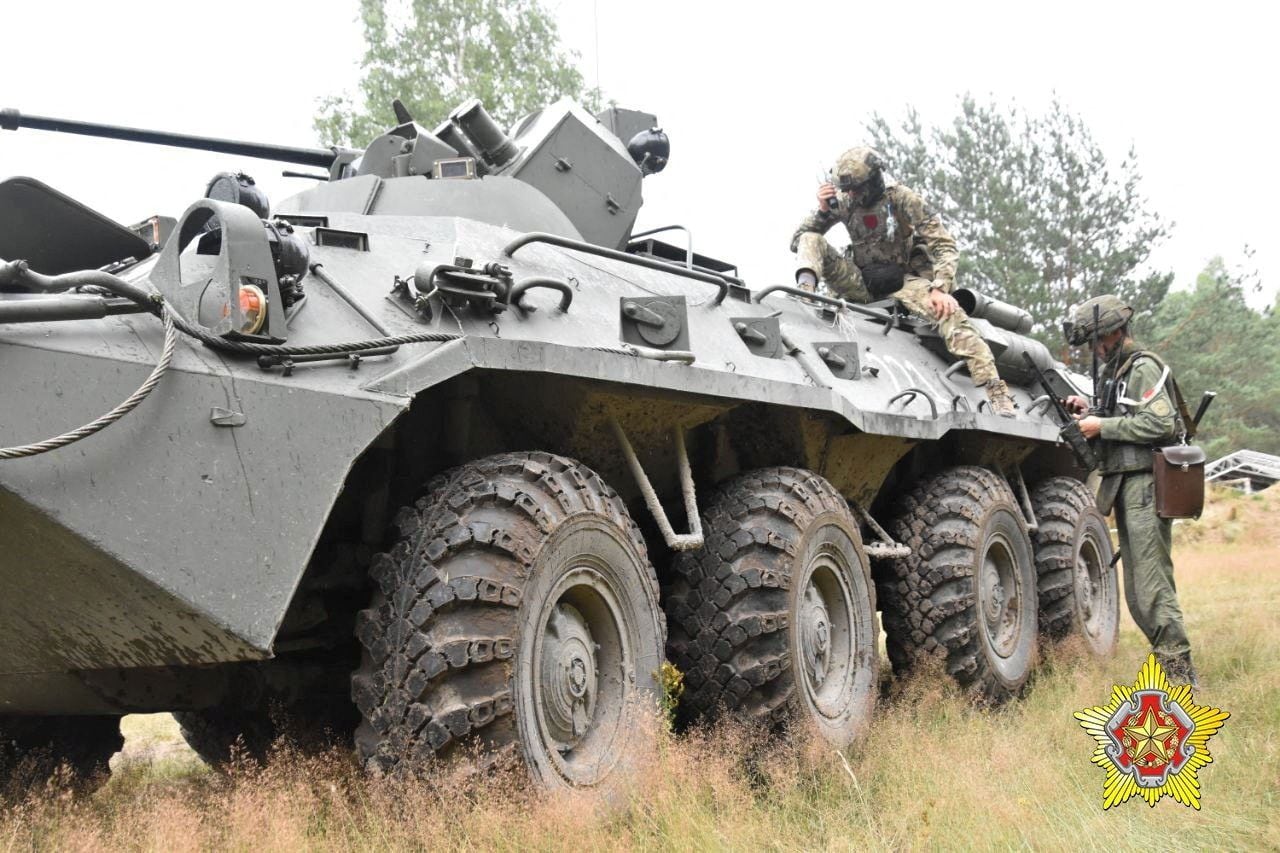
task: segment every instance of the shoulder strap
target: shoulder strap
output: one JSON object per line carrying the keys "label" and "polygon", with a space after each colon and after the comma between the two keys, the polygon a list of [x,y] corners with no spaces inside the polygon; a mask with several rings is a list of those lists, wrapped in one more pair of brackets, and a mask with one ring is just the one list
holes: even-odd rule
{"label": "shoulder strap", "polygon": [[1163,363],[1159,359],[1151,353],[1139,350],[1130,355],[1120,366],[1116,371],[1112,378],[1117,381],[1123,378],[1135,365],[1138,360],[1143,357],[1150,357],[1157,361],[1163,368]]}
{"label": "shoulder strap", "polygon": [[1182,439],[1185,443],[1195,436],[1196,428],[1188,409],[1187,405],[1176,380],[1168,366],[1159,356],[1152,352],[1139,350],[1131,355],[1116,373],[1117,379],[1129,371],[1138,359],[1144,357],[1151,359],[1167,373],[1167,382],[1170,386],[1176,409],[1182,424]]}

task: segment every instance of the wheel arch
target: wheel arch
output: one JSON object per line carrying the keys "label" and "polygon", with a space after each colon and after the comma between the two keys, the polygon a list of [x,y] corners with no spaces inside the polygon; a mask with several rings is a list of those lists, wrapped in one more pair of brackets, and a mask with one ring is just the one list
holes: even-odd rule
{"label": "wheel arch", "polygon": [[677,532],[686,529],[672,430],[683,427],[697,492],[704,496],[718,483],[743,471],[784,464],[813,471],[828,479],[842,495],[880,517],[894,494],[928,473],[953,464],[978,464],[998,470],[1021,464],[1029,481],[1073,471],[1069,451],[1044,441],[957,428],[934,440],[861,431],[836,411],[704,395],[541,371],[473,368],[415,393],[409,404],[351,464],[275,637],[277,649],[308,644],[307,631],[329,632],[326,642],[349,641],[353,606],[317,621],[317,609],[358,597],[368,587],[367,568],[373,555],[388,545],[395,511],[413,500],[432,476],[464,461],[497,453],[534,449],[578,459],[599,473],[622,497],[645,536],[661,579],[671,558],[612,433],[609,419],[618,418]]}
{"label": "wheel arch", "polygon": [[[863,432],[835,411],[763,402],[737,400],[551,373],[474,368],[416,393],[408,407],[353,461],[298,588],[302,592],[317,574],[358,574],[374,550],[384,546],[395,508],[410,502],[428,478],[452,465],[493,453],[537,449],[578,459],[593,468],[622,496],[655,551],[654,562],[662,572],[665,550],[610,428],[610,418],[618,418],[677,530],[685,527],[672,429],[685,428],[687,446],[697,490],[701,493],[738,472],[777,465],[791,465],[822,474],[848,499],[878,511],[890,495],[928,472],[952,464],[979,464],[999,469],[1015,463],[1023,465],[1030,481],[1072,470],[1069,455],[1058,446],[1025,438],[956,428],[936,440]],[[287,615],[281,629],[291,627]]]}

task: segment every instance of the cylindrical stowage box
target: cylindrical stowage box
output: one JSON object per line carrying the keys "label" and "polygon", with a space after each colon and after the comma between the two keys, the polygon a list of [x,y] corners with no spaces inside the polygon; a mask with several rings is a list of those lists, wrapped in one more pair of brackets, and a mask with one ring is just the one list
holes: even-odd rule
{"label": "cylindrical stowage box", "polygon": [[1056,363],[1047,347],[1035,339],[1017,334],[1010,334],[1006,339],[988,338],[988,342],[992,344],[997,370],[1001,378],[1019,385],[1032,384],[1036,379],[1034,372],[1029,369],[1024,359],[1024,353],[1043,371],[1051,370]]}
{"label": "cylindrical stowage box", "polygon": [[1031,330],[1033,322],[1031,315],[1025,310],[1004,302],[990,298],[976,291],[968,289],[958,289],[952,294],[963,310],[972,317],[983,319],[1000,328],[1024,335]]}

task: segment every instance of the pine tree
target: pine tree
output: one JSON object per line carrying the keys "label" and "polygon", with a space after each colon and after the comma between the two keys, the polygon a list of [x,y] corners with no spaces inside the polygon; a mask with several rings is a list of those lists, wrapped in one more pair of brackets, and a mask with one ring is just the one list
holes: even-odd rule
{"label": "pine tree", "polygon": [[1064,352],[1057,326],[1073,305],[1102,292],[1116,292],[1145,317],[1167,292],[1173,275],[1145,270],[1152,247],[1168,236],[1168,226],[1148,205],[1141,193],[1136,154],[1131,150],[1114,171],[1082,120],[1055,101],[1044,115],[1030,115],[1015,105],[980,103],[968,94],[961,99],[957,116],[948,125],[926,128],[913,110],[896,130],[882,116],[874,115],[867,126],[874,145],[889,157],[891,172],[940,210],[962,249],[957,283],[1028,309],[1037,322],[1036,335],[1057,352]]}
{"label": "pine tree", "polygon": [[1197,439],[1211,459],[1243,448],[1280,455],[1280,322],[1275,311],[1259,312],[1250,308],[1245,299],[1248,276],[1229,269],[1222,258],[1214,258],[1198,277],[1194,290],[1170,293],[1153,316],[1149,331],[1138,343],[1149,346],[1169,363],[1193,411],[1203,390],[1216,390],[1219,396],[1207,414]]}

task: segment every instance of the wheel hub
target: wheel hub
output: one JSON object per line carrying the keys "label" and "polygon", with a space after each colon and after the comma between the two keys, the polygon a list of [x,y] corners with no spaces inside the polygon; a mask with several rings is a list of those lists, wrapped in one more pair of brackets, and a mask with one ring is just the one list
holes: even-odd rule
{"label": "wheel hub", "polygon": [[563,754],[577,745],[586,733],[594,714],[597,691],[598,667],[596,659],[597,648],[584,617],[573,605],[562,601],[553,608],[545,628],[541,678],[543,720],[549,735]]}
{"label": "wheel hub", "polygon": [[1075,571],[1076,589],[1076,606],[1085,631],[1092,636],[1102,631],[1109,608],[1108,588],[1104,583],[1105,560],[1097,542],[1091,535],[1087,535],[1081,543],[1077,555]]}
{"label": "wheel hub", "polygon": [[1089,562],[1082,553],[1077,561],[1076,574],[1076,595],[1082,618],[1087,622],[1092,619],[1095,606],[1095,601],[1099,593],[1099,586],[1090,575],[1090,569]]}
{"label": "wheel hub", "polygon": [[811,579],[804,592],[803,625],[801,636],[806,668],[814,688],[820,688],[825,681],[829,672],[831,649],[831,620],[825,603],[820,592]]}
{"label": "wheel hub", "polygon": [[576,699],[584,699],[587,694],[587,681],[586,664],[583,658],[575,656],[571,661],[569,667],[569,692]]}
{"label": "wheel hub", "polygon": [[987,615],[989,620],[996,623],[1000,621],[1001,612],[1004,608],[1004,591],[1002,585],[997,581],[990,585],[987,608]]}
{"label": "wheel hub", "polygon": [[987,636],[996,652],[1005,658],[1011,655],[1016,648],[1018,636],[1018,591],[1011,548],[1004,540],[997,538],[990,543],[983,557],[981,576],[982,608]]}

